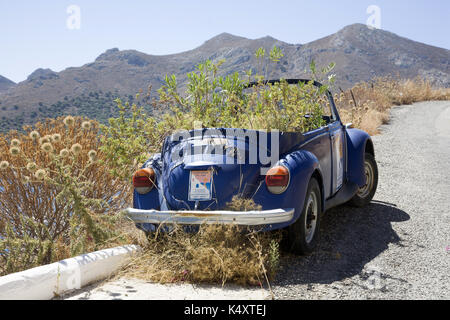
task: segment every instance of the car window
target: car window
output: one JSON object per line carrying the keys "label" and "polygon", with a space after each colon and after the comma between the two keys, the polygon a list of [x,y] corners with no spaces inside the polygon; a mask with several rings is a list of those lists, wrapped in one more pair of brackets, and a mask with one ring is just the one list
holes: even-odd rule
{"label": "car window", "polygon": [[334,122],[336,119],[332,110],[330,97],[328,95],[324,95],[319,101],[322,108],[323,116],[324,120],[328,121],[326,122],[329,123]]}

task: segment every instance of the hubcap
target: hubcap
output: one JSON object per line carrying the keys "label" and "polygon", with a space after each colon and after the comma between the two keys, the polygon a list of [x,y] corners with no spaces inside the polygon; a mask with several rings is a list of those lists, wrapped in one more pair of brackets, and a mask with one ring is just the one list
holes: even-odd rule
{"label": "hubcap", "polygon": [[364,168],[365,174],[365,185],[358,190],[357,195],[361,198],[366,198],[370,193],[373,187],[374,172],[373,171],[372,165],[366,159],[365,164],[365,170]]}
{"label": "hubcap", "polygon": [[305,216],[306,221],[305,222],[305,239],[307,243],[310,243],[314,237],[316,226],[318,214],[318,206],[316,194],[313,192],[310,193],[307,203],[307,208]]}

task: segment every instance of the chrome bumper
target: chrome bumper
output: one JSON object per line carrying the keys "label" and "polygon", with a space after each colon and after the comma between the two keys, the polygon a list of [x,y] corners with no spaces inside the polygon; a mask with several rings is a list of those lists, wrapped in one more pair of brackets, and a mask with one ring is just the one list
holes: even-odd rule
{"label": "chrome bumper", "polygon": [[273,224],[287,222],[293,219],[295,209],[280,209],[257,211],[170,211],[144,210],[129,208],[124,211],[128,217],[136,223],[167,224],[196,225],[205,223],[208,224],[231,224],[251,226]]}

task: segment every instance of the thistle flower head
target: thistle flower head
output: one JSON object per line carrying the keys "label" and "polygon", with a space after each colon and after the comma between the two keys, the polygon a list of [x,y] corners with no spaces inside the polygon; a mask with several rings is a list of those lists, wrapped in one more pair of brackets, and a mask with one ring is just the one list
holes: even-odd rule
{"label": "thistle flower head", "polygon": [[40,169],[36,171],[34,175],[38,180],[43,180],[45,177],[47,173],[44,169]]}
{"label": "thistle flower head", "polygon": [[32,140],[36,140],[40,138],[40,134],[36,131],[31,131],[33,132],[30,132],[29,136]]}
{"label": "thistle flower head", "polygon": [[49,136],[45,136],[39,139],[39,143],[42,145],[46,143],[51,143],[51,140]]}
{"label": "thistle flower head", "polygon": [[57,133],[55,134],[53,134],[52,137],[53,142],[60,142],[61,140],[61,135]]}
{"label": "thistle flower head", "polygon": [[10,153],[15,156],[16,154],[17,156],[20,152],[20,149],[17,147],[11,147],[10,149]]}
{"label": "thistle flower head", "polygon": [[79,143],[75,143],[77,144],[72,145],[71,150],[72,153],[76,155],[78,154],[82,151],[82,147]]}
{"label": "thistle flower head", "polygon": [[94,150],[90,150],[88,153],[88,156],[91,161],[95,161],[97,154],[98,153]]}
{"label": "thistle flower head", "polygon": [[22,184],[26,184],[30,182],[30,177],[26,176],[22,176],[21,179]]}
{"label": "thistle flower head", "polygon": [[19,147],[21,143],[20,140],[16,139],[12,139],[11,142],[11,146],[15,147]]}
{"label": "thistle flower head", "polygon": [[1,161],[0,164],[0,170],[4,170],[8,168],[9,166],[9,162],[7,161]]}
{"label": "thistle flower head", "polygon": [[31,162],[27,164],[26,167],[28,171],[33,172],[35,171],[37,167],[36,163],[32,162]]}
{"label": "thistle flower head", "polygon": [[89,130],[91,128],[91,124],[90,121],[84,121],[82,124],[82,128],[86,130]]}
{"label": "thistle flower head", "polygon": [[71,116],[67,116],[63,121],[66,126],[70,126],[74,124],[75,121],[73,117]]}
{"label": "thistle flower head", "polygon": [[69,156],[69,150],[66,149],[62,149],[60,152],[60,157],[65,158]]}
{"label": "thistle flower head", "polygon": [[53,151],[53,147],[51,143],[47,142],[47,143],[42,144],[41,149],[46,152],[49,153]]}

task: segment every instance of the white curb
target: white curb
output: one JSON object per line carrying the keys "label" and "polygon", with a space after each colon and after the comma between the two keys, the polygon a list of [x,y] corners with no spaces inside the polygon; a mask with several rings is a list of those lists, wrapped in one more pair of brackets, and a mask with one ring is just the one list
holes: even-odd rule
{"label": "white curb", "polygon": [[108,249],[102,250],[68,259],[16,273],[0,277],[0,300],[8,300],[12,299],[23,300],[47,300],[63,293],[77,289],[96,281],[101,280],[106,278],[116,271],[127,258],[139,250],[139,246],[129,245]]}

